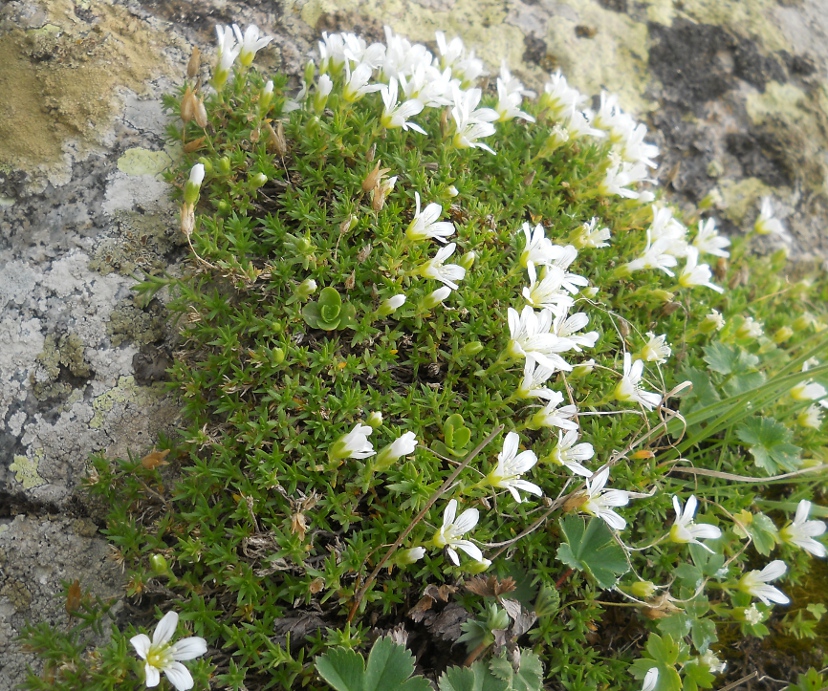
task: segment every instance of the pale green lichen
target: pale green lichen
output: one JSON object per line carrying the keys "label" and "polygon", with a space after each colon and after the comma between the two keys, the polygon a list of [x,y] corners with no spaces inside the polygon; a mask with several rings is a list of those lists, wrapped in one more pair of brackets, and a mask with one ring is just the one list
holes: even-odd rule
{"label": "pale green lichen", "polygon": [[781,84],[772,80],[766,86],[764,93],[756,92],[748,94],[745,104],[749,116],[752,122],[759,124],[771,118],[782,118],[792,122],[800,122],[809,116],[802,106],[807,98],[805,92],[796,86],[790,83]]}
{"label": "pale green lichen", "polygon": [[46,480],[41,477],[38,472],[38,467],[44,456],[43,449],[35,449],[32,459],[25,455],[15,455],[9,468],[15,475],[16,481],[22,484],[24,490],[26,490],[46,484]]}
{"label": "pale green lichen", "polygon": [[122,156],[118,159],[117,166],[120,171],[132,176],[145,175],[159,176],[173,163],[172,159],[165,150],[153,151],[145,148],[135,147],[126,150]]}
{"label": "pale green lichen", "polygon": [[166,256],[179,244],[185,242],[183,235],[177,231],[176,222],[171,214],[144,214],[133,211],[120,210],[113,213],[113,222],[117,233],[99,242],[89,263],[89,268],[105,275],[115,272],[127,276],[134,276],[139,270],[152,275],[165,271],[170,266]]}
{"label": "pale green lichen", "polygon": [[722,215],[729,220],[738,225],[749,219],[748,217],[749,211],[755,215],[762,197],[773,193],[773,189],[756,178],[750,177],[738,181],[728,180],[723,180],[718,187],[723,202]]}
{"label": "pale green lichen", "polygon": [[163,396],[163,384],[160,388],[139,386],[136,382],[132,375],[120,377],[116,386],[93,400],[92,405],[94,413],[88,426],[93,429],[103,429],[107,416],[117,405],[129,403],[141,409],[147,409],[157,404],[159,397]]}
{"label": "pale green lichen", "polygon": [[84,357],[84,344],[76,334],[64,334],[58,337],[54,334],[48,334],[45,339],[43,349],[36,359],[37,367],[30,375],[33,393],[40,400],[63,397],[71,393],[74,381],[89,379],[92,371]]}

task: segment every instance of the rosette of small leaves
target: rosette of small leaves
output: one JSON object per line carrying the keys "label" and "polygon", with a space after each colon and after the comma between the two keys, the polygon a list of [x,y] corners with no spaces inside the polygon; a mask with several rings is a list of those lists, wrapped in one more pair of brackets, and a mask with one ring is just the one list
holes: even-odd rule
{"label": "rosette of small leaves", "polygon": [[318,299],[308,303],[302,309],[302,315],[306,323],[312,328],[327,331],[339,330],[356,327],[356,308],[350,304],[343,304],[340,294],[335,288],[327,287],[321,290]]}

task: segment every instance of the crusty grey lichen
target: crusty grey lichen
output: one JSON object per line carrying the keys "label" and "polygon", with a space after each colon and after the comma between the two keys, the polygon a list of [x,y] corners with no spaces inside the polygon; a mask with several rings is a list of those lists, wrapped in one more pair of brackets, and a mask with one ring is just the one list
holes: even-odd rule
{"label": "crusty grey lichen", "polygon": [[69,395],[74,387],[92,375],[92,371],[84,356],[84,345],[76,334],[68,333],[58,336],[52,333],[46,336],[43,349],[36,359],[36,366],[30,374],[30,380],[33,392],[39,400],[63,398]]}

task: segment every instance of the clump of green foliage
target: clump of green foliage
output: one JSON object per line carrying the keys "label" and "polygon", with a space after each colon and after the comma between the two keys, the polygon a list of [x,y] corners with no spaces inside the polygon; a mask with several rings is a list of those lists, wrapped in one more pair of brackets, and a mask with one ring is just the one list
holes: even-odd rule
{"label": "clump of green foliage", "polygon": [[[653,147],[635,157],[635,136],[611,101],[597,114],[580,110],[577,94],[556,74],[538,101],[520,102],[526,91],[508,74],[477,92],[474,57],[440,35],[434,63],[456,79],[429,107],[393,55],[425,52],[390,34],[381,59],[355,37],[325,37],[320,65],[309,64],[299,97],[291,98],[284,75],[263,76],[243,58],[230,76],[225,42],[206,98],[193,83],[166,104],[184,123],[170,131],[187,153],[170,177],[182,192],[182,226],[193,255],[183,276],[147,278],[137,289],[148,296],[165,287],[181,333],[171,376],[187,424],[167,459],[95,460],[89,489],[113,502],[107,532],[129,572],[128,594],[162,610],[176,609],[189,630],[209,643],[215,689],[375,688],[387,668],[401,688],[422,688],[403,643],[416,652],[417,673],[450,688],[530,688],[542,678],[549,689],[711,689],[727,655],[719,639],[768,635],[773,606],[788,599],[770,580],[802,581],[821,545],[817,505],[826,458],[820,403],[828,367],[815,362],[825,347],[825,281],[786,279],[784,250],[761,258],[748,252],[752,234],[734,237],[728,255],[710,220],[679,218],[648,191],[645,172]],[[824,607],[797,603],[785,626],[799,636],[813,636]],[[756,230],[782,232],[766,208]],[[713,268],[699,261],[705,251],[718,257]]]}

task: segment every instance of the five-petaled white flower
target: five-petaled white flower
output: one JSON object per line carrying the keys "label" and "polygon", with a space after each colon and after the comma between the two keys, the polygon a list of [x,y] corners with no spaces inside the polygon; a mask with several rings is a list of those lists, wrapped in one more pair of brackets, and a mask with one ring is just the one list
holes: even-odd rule
{"label": "five-petaled white flower", "polygon": [[565,433],[559,430],[559,437],[557,445],[546,459],[552,462],[567,467],[571,472],[584,477],[591,477],[593,472],[582,465],[581,461],[586,461],[594,457],[594,447],[589,443],[576,444],[579,434],[577,430],[569,430]]}
{"label": "five-petaled white flower", "polygon": [[542,497],[542,490],[534,483],[519,479],[521,475],[534,466],[537,462],[537,458],[534,452],[527,450],[518,454],[519,435],[511,431],[505,438],[502,452],[498,456],[498,463],[495,469],[489,473],[486,479],[491,486],[508,490],[518,504],[522,502],[518,489]]}
{"label": "five-petaled white flower", "polygon": [[678,543],[692,543],[697,544],[712,553],[712,549],[701,543],[699,539],[713,539],[721,537],[721,531],[718,527],[707,524],[695,524],[693,519],[697,506],[697,498],[691,494],[682,512],[681,500],[674,494],[673,503],[676,514],[676,519],[668,534],[672,541]]}
{"label": "five-petaled white flower", "polygon": [[198,657],[207,652],[206,640],[200,637],[189,637],[181,640],[174,644],[170,644],[178,623],[178,614],[171,611],[162,618],[154,631],[152,641],[144,634],[139,634],[131,638],[130,641],[140,658],[145,661],[146,687],[156,687],[160,682],[160,673],[163,672],[172,685],[179,691],[186,691],[192,688],[194,684],[190,671],[180,662]]}
{"label": "five-petaled white flower", "polygon": [[538,314],[530,306],[525,306],[519,315],[511,306],[507,311],[511,338],[506,349],[508,355],[513,358],[524,357],[552,370],[572,371],[572,367],[557,354],[572,350],[572,344],[566,339],[562,339],[550,332],[554,317],[552,310],[544,309]]}
{"label": "five-petaled white flower", "polygon": [[655,336],[654,332],[647,332],[648,341],[642,349],[640,355],[643,360],[650,362],[655,362],[658,364],[664,364],[671,354],[671,348],[666,342],[666,335]]}
{"label": "five-petaled white flower", "polygon": [[451,243],[439,249],[435,256],[416,270],[425,278],[432,278],[440,281],[453,290],[457,290],[458,286],[457,281],[461,280],[465,277],[466,269],[460,265],[444,263],[453,254],[456,247],[456,243]]}
{"label": "five-petaled white flower", "polygon": [[803,499],[799,502],[793,522],[780,530],[780,538],[783,542],[797,546],[818,557],[826,557],[826,547],[813,538],[824,534],[826,530],[826,522],[814,520],[807,520],[811,509],[811,502]]}
{"label": "five-petaled white flower", "polygon": [[334,443],[329,450],[329,457],[332,461],[341,460],[348,458],[363,459],[372,456],[375,452],[371,443],[367,438],[373,431],[372,427],[357,423],[352,430]]}
{"label": "five-petaled white flower", "polygon": [[526,424],[528,429],[550,428],[555,427],[566,430],[578,430],[578,424],[574,419],[578,413],[577,406],[570,404],[557,408],[564,399],[563,394],[554,390],[544,389],[545,393],[543,397],[548,401],[544,407],[533,414]]}
{"label": "five-petaled white flower", "polygon": [[425,129],[407,119],[412,116],[419,114],[424,108],[424,104],[418,99],[410,99],[398,104],[398,84],[396,79],[392,77],[387,85],[381,86],[380,92],[384,105],[384,109],[380,121],[381,125],[387,129],[391,129],[399,127],[406,131],[410,129],[426,135]]}
{"label": "five-petaled white flower", "polygon": [[633,362],[630,353],[624,353],[623,375],[615,390],[615,395],[618,400],[629,402],[638,402],[650,411],[661,403],[661,398],[659,394],[642,390],[639,385],[643,375],[643,360],[637,360]]}
{"label": "five-petaled white flower", "polygon": [[471,530],[476,526],[479,519],[479,513],[477,509],[471,508],[465,510],[460,516],[456,518],[457,500],[451,499],[443,513],[443,524],[433,537],[433,544],[439,548],[445,548],[449,558],[455,565],[459,565],[459,558],[455,548],[460,549],[478,562],[483,562],[483,555],[480,549],[468,540],[460,539],[463,535]]}
{"label": "five-petaled white flower", "polygon": [[702,286],[710,288],[719,293],[723,293],[725,289],[716,285],[711,282],[712,274],[710,267],[706,264],[698,264],[699,250],[694,246],[688,246],[686,252],[686,264],[679,274],[678,283],[683,287],[689,287]]}
{"label": "five-petaled white flower", "polygon": [[716,221],[712,218],[699,221],[697,234],[692,244],[698,249],[700,253],[706,253],[721,257],[729,257],[729,252],[724,249],[730,245],[730,240],[722,236],[718,235],[716,228]]}
{"label": "five-petaled white flower", "polygon": [[789,598],[777,588],[767,584],[783,575],[788,568],[782,560],[775,560],[760,571],[756,570],[751,571],[742,576],[738,583],[738,589],[760,599],[766,606],[771,603],[786,604],[790,602]]}
{"label": "five-petaled white flower", "polygon": [[238,25],[234,24],[232,28],[240,48],[238,57],[241,64],[245,67],[250,67],[254,59],[257,52],[268,45],[272,41],[272,37],[260,37],[260,32],[258,27],[254,24],[249,25],[243,35]]}
{"label": "five-petaled white flower", "polygon": [[623,530],[626,525],[626,520],[614,511],[614,507],[626,506],[629,502],[629,492],[615,489],[603,489],[609,477],[609,468],[605,467],[591,479],[586,479],[586,500],[579,509],[584,512],[602,519],[612,528],[618,530]]}
{"label": "five-petaled white flower", "polygon": [[442,212],[442,205],[433,202],[429,204],[422,211],[419,193],[415,191],[415,199],[416,207],[415,214],[406,231],[406,237],[414,241],[432,238],[442,243],[455,232],[454,225],[448,221],[437,221]]}

